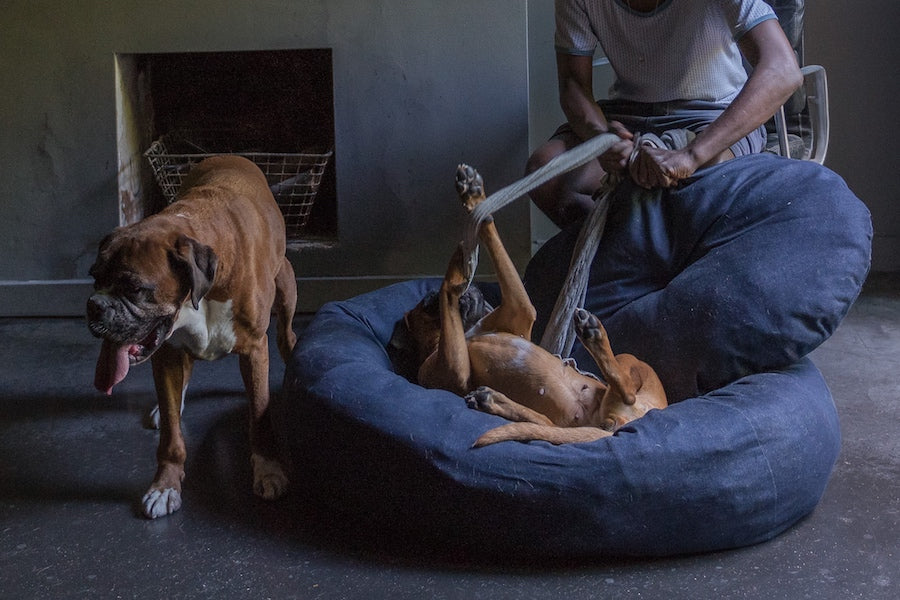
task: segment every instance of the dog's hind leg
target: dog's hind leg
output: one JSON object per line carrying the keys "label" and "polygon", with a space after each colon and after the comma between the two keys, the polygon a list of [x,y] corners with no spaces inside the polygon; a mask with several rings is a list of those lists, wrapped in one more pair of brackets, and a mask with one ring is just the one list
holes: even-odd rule
{"label": "dog's hind leg", "polygon": [[527,422],[544,425],[553,425],[552,421],[545,415],[518,403],[512,400],[502,393],[486,386],[481,386],[465,396],[466,405],[470,408],[505,418],[510,421]]}
{"label": "dog's hind leg", "polygon": [[469,407],[489,414],[500,416],[514,422],[488,430],[475,441],[473,449],[504,441],[527,441],[540,440],[558,444],[596,441],[612,434],[597,427],[559,427],[543,414],[517,403],[501,393],[488,387],[480,387],[466,396],[465,400]]}
{"label": "dog's hind leg", "polygon": [[[536,317],[536,311],[528,296],[520,277],[501,240],[494,221],[490,219],[482,224],[479,234],[480,242],[487,250],[494,265],[502,297],[500,306],[484,319],[482,329],[486,331],[501,331],[517,335],[530,341],[532,328]],[[469,213],[486,198],[482,178],[474,168],[461,164],[457,169],[456,186],[461,201]]]}
{"label": "dog's hind leg", "polygon": [[564,427],[550,426],[527,422],[517,422],[499,426],[484,433],[473,443],[473,448],[478,448],[504,441],[516,441],[525,442],[538,440],[549,442],[556,445],[562,444],[591,442],[613,435],[609,432],[596,427]]}
{"label": "dog's hind leg", "polygon": [[598,366],[603,377],[610,389],[619,395],[625,404],[634,405],[636,398],[636,393],[640,382],[634,381],[629,370],[621,368],[611,348],[607,333],[597,317],[584,309],[577,309],[573,317],[573,323],[577,334],[585,348],[595,361]]}
{"label": "dog's hind leg", "polygon": [[295,275],[292,265],[288,259],[284,257],[282,265],[275,277],[275,298],[273,308],[276,315],[276,333],[277,347],[282,358],[287,364],[289,360],[296,341],[296,336],[292,327],[293,318],[296,310],[297,296],[297,284]]}

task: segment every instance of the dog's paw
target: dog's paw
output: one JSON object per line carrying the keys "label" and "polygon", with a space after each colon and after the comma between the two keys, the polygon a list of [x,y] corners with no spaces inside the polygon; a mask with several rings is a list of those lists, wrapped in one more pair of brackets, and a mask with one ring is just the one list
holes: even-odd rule
{"label": "dog's paw", "polygon": [[253,453],[251,456],[251,461],[254,481],[253,486],[254,493],[258,496],[268,500],[273,500],[282,496],[287,488],[288,480],[280,464],[276,461],[265,457],[259,454]]}
{"label": "dog's paw", "polygon": [[592,342],[598,342],[602,340],[603,334],[599,319],[594,315],[584,309],[578,308],[573,315],[573,323],[576,333],[583,343],[588,344]]}
{"label": "dog's paw", "polygon": [[485,197],[483,182],[481,175],[473,168],[464,164],[457,166],[456,177],[456,189],[460,199],[467,211],[471,212]]}
{"label": "dog's paw", "polygon": [[464,399],[468,408],[491,414],[496,414],[495,391],[486,386],[482,386],[467,394]]}
{"label": "dog's paw", "polygon": [[142,508],[144,516],[150,519],[153,519],[171,514],[180,509],[182,504],[180,492],[173,488],[168,488],[163,490],[152,488],[142,497]]}

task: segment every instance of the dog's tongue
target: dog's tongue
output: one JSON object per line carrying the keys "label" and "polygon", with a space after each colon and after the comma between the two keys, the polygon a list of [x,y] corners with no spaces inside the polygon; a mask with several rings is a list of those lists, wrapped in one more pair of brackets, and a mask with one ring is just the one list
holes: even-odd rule
{"label": "dog's tongue", "polygon": [[113,387],[125,378],[129,369],[129,345],[117,345],[104,339],[96,367],[94,386],[100,391],[110,396]]}

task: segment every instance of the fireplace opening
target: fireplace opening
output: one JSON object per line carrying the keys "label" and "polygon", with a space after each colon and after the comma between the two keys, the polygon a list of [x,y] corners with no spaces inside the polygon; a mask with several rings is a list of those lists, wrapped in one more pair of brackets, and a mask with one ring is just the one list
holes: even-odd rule
{"label": "fireplace opening", "polygon": [[285,216],[289,244],[320,243],[337,239],[337,214],[333,96],[332,57],[330,49],[306,49],[298,50],[124,54],[116,54],[118,150],[119,162],[120,219],[125,225],[163,208],[171,199],[189,165],[211,154],[234,153],[247,156],[262,168]]}

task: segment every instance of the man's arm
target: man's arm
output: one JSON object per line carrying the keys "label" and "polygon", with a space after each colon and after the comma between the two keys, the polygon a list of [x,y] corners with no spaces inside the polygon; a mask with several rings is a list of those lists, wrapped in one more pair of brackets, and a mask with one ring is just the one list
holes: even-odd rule
{"label": "man's arm", "polygon": [[557,69],[560,105],[567,118],[569,124],[580,139],[586,140],[609,130],[609,124],[593,97],[592,82],[592,57],[557,52]]}
{"label": "man's arm", "polygon": [[726,110],[691,142],[685,149],[677,151],[646,149],[640,152],[639,159],[632,167],[632,177],[641,185],[648,187],[668,187],[689,176],[697,169],[715,159],[733,144],[767,121],[802,83],[802,76],[793,51],[777,20],[769,19],[758,24],[744,35],[737,44],[746,59],[754,68],[742,90]]}
{"label": "man's arm", "polygon": [[615,145],[600,158],[601,165],[608,172],[612,170],[618,171],[625,167],[632,148],[632,135],[620,123],[608,121],[593,97],[592,56],[573,55],[557,52],[557,68],[560,105],[570,125],[577,136],[584,141],[603,133],[609,132],[616,133],[623,141]]}

